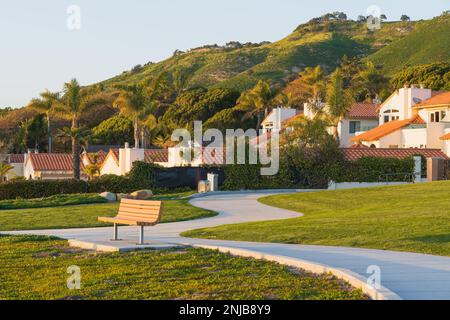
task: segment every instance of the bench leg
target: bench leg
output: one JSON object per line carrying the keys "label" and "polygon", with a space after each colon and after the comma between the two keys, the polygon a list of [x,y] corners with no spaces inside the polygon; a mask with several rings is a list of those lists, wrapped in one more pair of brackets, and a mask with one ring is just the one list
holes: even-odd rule
{"label": "bench leg", "polygon": [[113,241],[117,241],[119,240],[118,237],[118,225],[116,224],[115,223],[113,228],[114,230],[113,237]]}
{"label": "bench leg", "polygon": [[139,243],[137,244],[141,245],[144,245],[144,226],[140,226],[139,237]]}

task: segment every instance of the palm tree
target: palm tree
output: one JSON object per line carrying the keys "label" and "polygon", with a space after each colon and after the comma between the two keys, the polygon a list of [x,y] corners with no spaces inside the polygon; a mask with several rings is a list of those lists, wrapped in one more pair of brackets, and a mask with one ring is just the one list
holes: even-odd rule
{"label": "palm tree", "polygon": [[238,100],[238,106],[246,112],[243,117],[243,121],[257,116],[257,123],[256,130],[259,130],[264,115],[268,115],[267,114],[272,106],[273,99],[275,94],[271,88],[269,82],[260,80],[253,89],[243,93]]}
{"label": "palm tree", "polygon": [[3,183],[5,179],[6,176],[11,173],[11,171],[15,168],[9,164],[4,162],[0,162],[0,183]]}
{"label": "palm tree", "polygon": [[150,142],[151,142],[151,132],[157,127],[158,123],[156,117],[152,114],[147,114],[149,115],[144,115],[144,116],[141,120],[141,125],[142,123],[141,130],[141,142],[142,148],[146,148],[146,143],[147,137]]}
{"label": "palm tree", "polygon": [[158,100],[162,93],[167,87],[167,73],[162,73],[156,78],[136,85],[120,86],[121,92],[113,104],[117,107],[124,113],[132,117],[134,125],[134,136],[135,148],[140,148],[140,126],[142,119],[147,118],[158,104],[160,100]]}
{"label": "palm tree", "polygon": [[45,113],[47,120],[47,124],[48,146],[48,153],[52,153],[52,142],[51,121],[51,115],[53,111],[54,113],[54,108],[56,104],[55,102],[60,98],[58,93],[53,93],[47,90],[40,94],[40,98],[36,98],[31,100],[27,107]]}
{"label": "palm tree", "polygon": [[72,121],[71,128],[64,128],[62,131],[63,135],[71,138],[72,142],[73,177],[76,181],[80,179],[80,147],[79,143],[81,138],[85,135],[83,130],[79,126],[80,119],[83,114],[101,104],[107,103],[107,99],[102,93],[92,93],[92,90],[84,89],[81,87],[76,79],[73,79],[64,85],[64,93],[62,97],[56,100],[54,108],[55,111],[69,118]]}
{"label": "palm tree", "polygon": [[91,180],[100,175],[100,167],[98,163],[99,154],[97,153],[96,153],[92,155],[92,161],[93,163],[85,167],[85,172],[89,179],[90,180]]}
{"label": "palm tree", "polygon": [[338,127],[340,122],[346,115],[350,109],[353,102],[353,98],[350,90],[345,90],[343,86],[343,78],[341,70],[338,68],[331,76],[327,87],[326,102],[328,111],[326,116],[329,122],[333,129],[333,135],[338,142],[339,138]]}
{"label": "palm tree", "polygon": [[63,138],[71,138],[72,147],[72,153],[73,175],[73,179],[79,180],[81,175],[80,150],[81,152],[80,143],[84,144],[85,140],[87,136],[87,131],[81,128],[70,128],[66,127],[62,129],[61,128],[59,136]]}
{"label": "palm tree", "polygon": [[132,85],[123,87],[121,92],[114,102],[114,105],[120,109],[124,114],[131,116],[133,120],[134,132],[134,138],[135,148],[139,148],[140,144],[139,135],[139,118],[145,108],[146,101],[145,88],[143,85]]}

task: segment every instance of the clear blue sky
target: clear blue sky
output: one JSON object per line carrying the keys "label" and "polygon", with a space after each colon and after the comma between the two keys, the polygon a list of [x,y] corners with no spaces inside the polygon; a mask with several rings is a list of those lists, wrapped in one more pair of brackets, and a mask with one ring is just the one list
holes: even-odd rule
{"label": "clear blue sky", "polygon": [[[184,50],[205,44],[223,44],[231,40],[244,42],[275,41],[287,35],[299,24],[328,12],[344,11],[352,18],[365,13],[369,5],[379,5],[390,20],[398,20],[401,14],[406,13],[414,20],[431,18],[450,8],[448,0],[407,1],[401,0],[312,0],[229,0],[225,1],[211,0],[60,0],[16,0],[12,1],[0,0],[0,107],[12,106],[17,107],[22,106],[46,88],[59,91],[63,83],[75,77],[84,85],[106,79],[147,61],[158,61],[170,56],[175,49]],[[67,15],[66,11],[69,5],[78,5],[81,10],[81,31],[69,31],[66,25]]]}

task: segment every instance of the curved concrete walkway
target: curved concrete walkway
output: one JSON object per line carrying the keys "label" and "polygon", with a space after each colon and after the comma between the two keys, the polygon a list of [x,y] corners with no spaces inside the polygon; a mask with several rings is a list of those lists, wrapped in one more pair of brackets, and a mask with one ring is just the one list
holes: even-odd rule
{"label": "curved concrete walkway", "polygon": [[[358,287],[375,299],[450,299],[450,258],[420,254],[352,248],[269,243],[260,243],[183,238],[179,236],[180,232],[201,228],[237,223],[295,218],[301,216],[297,213],[264,205],[258,202],[258,198],[275,192],[257,192],[253,193],[221,193],[204,197],[195,198],[190,201],[192,205],[218,212],[218,217],[182,222],[163,224],[150,228],[146,231],[146,240],[151,242],[147,247],[151,248],[170,245],[187,245],[215,249],[238,255],[265,259],[305,269],[317,273],[330,272]],[[127,240],[113,243],[106,240],[111,237],[111,228],[101,228],[10,232],[4,232],[10,234],[26,234],[49,235],[71,240],[72,245],[94,244],[94,249],[136,249],[137,229],[132,227],[121,227],[120,236]],[[376,289],[368,285],[368,279],[374,272],[379,271],[381,286]]]}

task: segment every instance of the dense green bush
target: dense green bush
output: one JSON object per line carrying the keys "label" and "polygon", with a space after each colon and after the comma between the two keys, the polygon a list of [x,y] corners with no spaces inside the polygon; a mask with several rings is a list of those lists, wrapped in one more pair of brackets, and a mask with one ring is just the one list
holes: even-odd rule
{"label": "dense green bush", "polygon": [[139,161],[133,163],[133,167],[128,176],[131,180],[135,181],[135,183],[140,185],[146,188],[152,188],[155,184],[155,169],[160,166]]}
{"label": "dense green bush", "polygon": [[282,161],[280,163],[280,168],[278,174],[273,176],[262,176],[260,171],[262,166],[258,165],[228,165],[223,167],[225,179],[221,189],[228,190],[244,190],[273,189],[288,189],[294,187],[294,179],[293,172],[291,172],[286,162]]}
{"label": "dense green bush", "polygon": [[88,183],[83,181],[69,180],[30,180],[25,181],[17,181],[0,184],[0,200],[15,199],[19,198],[30,199],[48,197],[60,194],[66,194],[87,193],[89,189],[88,187]]}
{"label": "dense green bush", "polygon": [[405,159],[388,158],[365,157],[353,162],[346,162],[341,171],[332,179],[337,182],[373,182],[388,181],[392,182],[397,181],[407,181],[414,172],[414,161],[412,157]]}
{"label": "dense green bush", "polygon": [[109,202],[104,198],[96,194],[73,194],[69,195],[63,194],[65,195],[56,195],[49,197],[45,198],[31,199],[18,199],[4,200],[0,201],[0,209],[3,210],[15,209],[38,208],[51,207],[68,206],[85,204],[89,204],[104,203]]}

